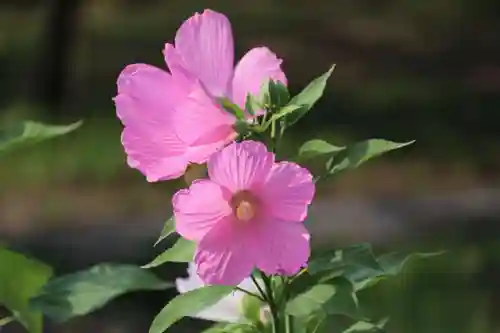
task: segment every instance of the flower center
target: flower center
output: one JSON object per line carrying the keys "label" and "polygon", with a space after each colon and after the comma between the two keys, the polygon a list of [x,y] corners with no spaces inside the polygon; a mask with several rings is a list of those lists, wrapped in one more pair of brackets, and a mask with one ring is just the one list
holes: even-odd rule
{"label": "flower center", "polygon": [[258,204],[257,200],[250,192],[246,191],[241,191],[233,196],[231,201],[231,205],[233,209],[233,213],[238,220],[246,222],[254,218],[257,212]]}

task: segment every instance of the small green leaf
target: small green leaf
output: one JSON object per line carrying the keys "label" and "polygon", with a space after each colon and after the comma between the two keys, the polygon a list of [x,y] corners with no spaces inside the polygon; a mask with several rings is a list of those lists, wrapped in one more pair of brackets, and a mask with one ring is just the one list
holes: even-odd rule
{"label": "small green leaf", "polygon": [[320,283],[312,286],[304,292],[299,294],[287,303],[286,308],[286,312],[291,315],[301,317],[307,317],[320,310],[327,314],[341,314],[352,318],[361,319],[357,301],[351,282],[343,277],[338,277],[325,283]]}
{"label": "small green leaf", "polygon": [[42,312],[30,309],[29,303],[29,299],[38,293],[41,288],[49,279],[52,275],[52,269],[48,266],[36,260],[28,258],[18,253],[4,248],[0,248],[0,305],[4,305],[7,309],[11,311],[14,319],[18,321],[31,333],[42,333]]}
{"label": "small green leaf", "polygon": [[87,270],[55,278],[45,285],[39,294],[31,300],[31,306],[47,315],[56,321],[63,322],[74,317],[85,315],[102,307],[111,300],[125,293],[142,290],[162,290],[171,287],[170,283],[158,279],[155,275],[136,266],[116,264],[99,264]]}
{"label": "small green leaf", "polygon": [[239,120],[245,120],[245,114],[243,110],[237,105],[228,99],[223,97],[222,98],[218,98],[218,100],[222,107],[227,111],[232,114]]}
{"label": "small green leaf", "polygon": [[145,269],[157,267],[167,262],[175,262],[180,263],[189,262],[193,260],[196,244],[193,242],[185,239],[181,237],[179,237],[172,247],[168,249],[161,254],[156,257],[152,262],[144,266]]}
{"label": "small green leaf", "polygon": [[302,106],[294,105],[287,105],[277,112],[273,114],[267,123],[266,129],[271,123],[280,119],[281,118],[286,117],[286,116],[295,112],[301,112],[299,111],[303,108]]}
{"label": "small green leaf", "polygon": [[372,139],[356,143],[347,147],[331,158],[327,163],[326,167],[329,174],[334,174],[343,170],[356,168],[363,163],[373,158],[388,152],[394,150],[407,146],[413,143],[414,141],[403,143],[399,143],[381,139]]}
{"label": "small green leaf", "polygon": [[159,239],[155,242],[154,246],[156,246],[170,235],[175,232],[175,220],[174,216],[171,216],[165,223],[160,235]]}
{"label": "small green leaf", "polygon": [[273,109],[278,108],[285,106],[288,102],[290,98],[289,92],[287,88],[284,84],[279,81],[270,80],[268,83],[268,89],[269,93],[270,103]]}
{"label": "small green leaf", "polygon": [[214,304],[233,291],[233,287],[229,286],[213,285],[215,286],[208,286],[192,290],[183,294],[178,295],[167,304],[154,319],[148,333],[163,333],[173,324],[184,317],[192,315]]}
{"label": "small green leaf", "polygon": [[262,107],[254,96],[250,94],[247,94],[246,100],[245,103],[245,110],[250,116],[254,116],[258,110],[262,109],[264,107]]}
{"label": "small green leaf", "polygon": [[27,121],[23,123],[5,127],[0,130],[0,154],[10,150],[23,147],[66,134],[76,129],[81,126],[83,122],[79,121],[68,125],[49,125],[31,121]]}
{"label": "small green leaf", "polygon": [[251,127],[249,122],[245,120],[235,120],[237,121],[233,124],[233,128],[237,134],[238,133],[240,135],[244,135],[250,132]]}
{"label": "small green leaf", "polygon": [[242,308],[244,317],[253,323],[259,323],[261,320],[260,315],[260,311],[264,304],[261,300],[253,296],[246,294],[243,296],[242,303]]}
{"label": "small green leaf", "polygon": [[384,328],[387,322],[388,322],[388,318],[385,318],[376,323],[373,323],[365,321],[359,321],[342,332],[344,333],[381,333],[385,332]]}
{"label": "small green leaf", "polygon": [[331,75],[336,65],[333,65],[328,71],[319,77],[310,82],[308,86],[304,89],[297,95],[290,100],[289,104],[303,106],[301,112],[297,112],[292,114],[287,117],[286,122],[287,128],[293,125],[307,113],[321,97],[323,94],[327,81]]}
{"label": "small green leaf", "polygon": [[298,155],[298,159],[303,161],[305,160],[314,158],[319,156],[332,154],[340,151],[346,148],[342,147],[335,146],[323,140],[318,139],[314,139],[304,143],[299,149]]}

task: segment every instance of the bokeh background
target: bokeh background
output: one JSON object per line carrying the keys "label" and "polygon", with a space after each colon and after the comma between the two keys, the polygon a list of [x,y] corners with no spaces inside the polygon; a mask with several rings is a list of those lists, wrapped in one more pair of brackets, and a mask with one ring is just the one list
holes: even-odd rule
{"label": "bokeh background", "polygon": [[[0,0],[0,122],[30,119],[63,124],[84,118],[84,126],[70,135],[9,156],[0,162],[0,240],[54,265],[58,273],[72,272],[106,260],[144,264],[158,252],[151,247],[170,211],[170,196],[183,182],[149,184],[137,171],[127,168],[120,142],[121,127],[112,103],[117,75],[126,64],[141,62],[164,66],[161,52],[164,42],[171,41],[179,24],[195,12],[210,8],[226,13],[234,25],[237,58],[253,46],[266,45],[282,57],[292,92],[296,92],[334,63],[338,64],[321,101],[290,133],[285,144],[286,154],[292,154],[303,140],[322,137],[339,144],[372,137],[381,137],[397,141],[417,140],[415,145],[345,173],[319,188],[311,227],[315,244],[341,245],[359,241],[372,241],[378,251],[403,250],[450,250],[445,256],[411,264],[402,277],[388,281],[364,295],[374,316],[390,315],[389,333],[500,333],[500,130],[498,114],[500,99],[500,2],[493,0],[308,0],[199,1],[191,0]],[[140,293],[122,297],[97,313],[59,326],[47,323],[47,332],[146,332],[153,317],[175,292],[165,293]],[[185,273],[184,265],[170,265],[156,271],[168,280]],[[186,320],[176,327],[179,332],[196,332],[204,323]],[[18,331],[14,324],[5,328],[6,333]]]}

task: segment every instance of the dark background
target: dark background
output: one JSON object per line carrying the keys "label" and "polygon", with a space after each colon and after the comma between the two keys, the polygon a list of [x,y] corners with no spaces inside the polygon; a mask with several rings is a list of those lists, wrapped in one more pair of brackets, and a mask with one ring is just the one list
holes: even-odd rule
{"label": "dark background", "polygon": [[[116,77],[124,66],[139,61],[164,67],[161,51],[165,42],[172,41],[179,24],[196,11],[211,8],[225,13],[233,24],[238,59],[250,48],[265,44],[282,57],[292,92],[298,92],[305,84],[328,69],[333,62],[337,65],[320,104],[289,133],[285,148],[290,155],[303,140],[321,137],[339,144],[372,137],[382,137],[398,141],[418,140],[413,146],[349,172],[319,188],[312,232],[317,244],[346,244],[360,240],[373,242],[379,250],[422,249],[449,249],[448,255],[411,265],[401,278],[386,282],[365,295],[371,311],[377,316],[391,315],[390,333],[481,333],[500,332],[500,190],[500,130],[498,113],[500,102],[500,2],[492,0],[333,0],[175,1],[157,0],[0,0],[0,121],[32,119],[61,124],[84,118],[86,125],[71,135],[4,158],[0,164],[0,236],[15,247],[55,265],[58,274],[73,271],[103,261],[119,261],[145,264],[156,252],[150,247],[169,213],[171,192],[183,185],[181,181],[149,185],[137,171],[127,168],[119,139],[121,130],[111,99],[116,93]],[[75,320],[57,329],[49,325],[49,332],[146,332],[151,319],[171,294],[145,293],[124,297],[90,317]],[[184,266],[167,266],[158,273],[169,279],[184,273]],[[179,329],[196,333],[195,322],[185,322]]]}

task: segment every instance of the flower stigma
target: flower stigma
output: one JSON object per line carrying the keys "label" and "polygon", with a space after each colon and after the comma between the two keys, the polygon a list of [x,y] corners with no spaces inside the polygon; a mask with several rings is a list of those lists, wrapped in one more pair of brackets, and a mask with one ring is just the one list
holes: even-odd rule
{"label": "flower stigma", "polygon": [[254,195],[247,191],[241,191],[234,195],[231,201],[231,205],[233,209],[233,213],[236,218],[240,221],[246,222],[254,218],[257,212],[258,204],[257,200]]}

